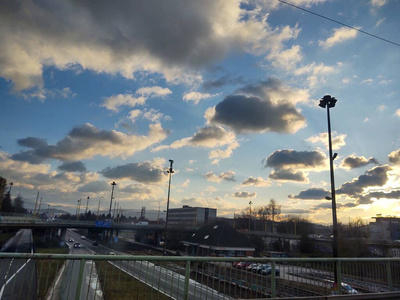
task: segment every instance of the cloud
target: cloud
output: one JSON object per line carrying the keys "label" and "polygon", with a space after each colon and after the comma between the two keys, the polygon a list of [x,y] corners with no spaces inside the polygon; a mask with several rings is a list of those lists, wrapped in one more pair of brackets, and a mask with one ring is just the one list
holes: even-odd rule
{"label": "cloud", "polygon": [[371,2],[370,2],[372,6],[377,7],[381,7],[385,5],[386,4],[386,0],[371,0]]}
{"label": "cloud", "polygon": [[361,195],[366,188],[373,187],[379,187],[385,185],[388,181],[388,173],[391,169],[391,167],[387,165],[382,165],[384,166],[379,166],[375,167],[370,170],[366,171],[365,174],[361,175],[357,178],[349,182],[344,183],[341,187],[337,189],[336,194],[343,194],[351,196],[356,196]]}
{"label": "cloud", "polygon": [[183,96],[183,100],[186,102],[190,102],[191,101],[195,104],[197,104],[202,100],[217,96],[217,94],[213,95],[214,94],[196,92],[192,91],[193,92],[185,92]]}
{"label": "cloud", "polygon": [[400,190],[393,190],[395,191],[385,192],[371,192],[365,195],[359,196],[357,200],[357,203],[360,204],[369,204],[373,203],[373,199],[381,200],[382,199],[393,199],[400,200]]}
{"label": "cloud", "polygon": [[397,109],[395,113],[396,116],[400,117],[400,109]]}
{"label": "cloud", "polygon": [[78,192],[85,193],[97,193],[109,191],[110,189],[108,182],[102,181],[95,181],[82,185],[78,188]]}
{"label": "cloud", "polygon": [[324,200],[326,196],[329,196],[331,192],[322,188],[309,188],[308,190],[302,191],[297,195],[291,194],[293,195],[289,195],[289,198],[295,199],[312,200]]}
{"label": "cloud", "polygon": [[141,200],[150,200],[155,199],[160,196],[162,192],[160,188],[156,186],[152,185],[148,185],[140,183],[134,183],[136,184],[131,184],[124,187],[118,189],[118,192],[121,193],[128,194],[129,198],[133,198]]}
{"label": "cloud", "polygon": [[211,159],[213,159],[213,164],[217,163],[221,159],[230,157],[235,149],[240,146],[236,140],[236,136],[234,132],[227,130],[220,126],[214,125],[209,125],[199,129],[192,137],[184,138],[173,142],[170,146],[166,145],[157,146],[151,150],[155,152],[167,149],[178,149],[184,147],[199,147],[208,148],[227,147],[224,149],[215,149],[210,152],[209,157]]}
{"label": "cloud", "polygon": [[308,94],[302,90],[293,90],[282,85],[280,81],[275,79],[270,79],[255,86],[250,85],[238,90],[235,95],[226,96],[223,100],[214,107],[207,110],[205,116],[209,123],[214,124],[221,124],[229,127],[238,133],[256,132],[261,133],[265,132],[294,133],[306,125],[306,121],[303,115],[295,108],[294,103],[303,102],[308,98]]}
{"label": "cloud", "polygon": [[400,164],[400,149],[397,150],[393,151],[388,155],[388,157],[390,162],[394,164]]}
{"label": "cloud", "polygon": [[104,176],[111,179],[115,180],[120,179],[130,179],[142,183],[157,183],[162,182],[165,177],[164,170],[160,165],[147,161],[139,163],[130,163],[114,167],[110,167],[103,169],[100,173]]}
{"label": "cloud", "polygon": [[234,197],[239,198],[243,198],[247,199],[250,198],[252,199],[256,197],[257,195],[257,193],[255,192],[250,192],[245,191],[241,192],[235,192],[233,195]]}
{"label": "cloud", "polygon": [[228,75],[226,75],[214,80],[207,80],[203,82],[202,87],[206,90],[208,90],[216,88],[220,88],[226,85],[231,85],[242,84],[245,82],[244,78],[240,76],[238,77],[232,77]]}
{"label": "cloud", "polygon": [[374,81],[373,79],[369,78],[370,79],[366,79],[361,82],[361,84],[371,85]]}
{"label": "cloud", "polygon": [[289,149],[283,150],[276,150],[264,160],[265,167],[273,168],[274,170],[270,173],[269,178],[275,180],[286,181],[290,181],[304,183],[308,182],[308,178],[305,171],[321,171],[327,169],[327,159],[325,154],[320,151],[297,151]]}
{"label": "cloud", "polygon": [[[345,140],[347,136],[346,134],[342,134],[338,135],[337,132],[332,132],[332,138],[331,136],[332,145],[332,149],[337,150],[346,145],[346,144]],[[325,145],[325,146],[327,150],[329,146],[328,143],[328,133],[320,133],[320,134],[312,136],[309,138],[305,140],[312,143],[321,143]]]}
{"label": "cloud", "polygon": [[299,168],[303,170],[311,170],[318,171],[326,169],[327,165],[327,159],[326,155],[322,152],[317,150],[313,151],[297,151],[289,149],[282,150],[277,150],[272,153],[265,161],[265,167],[275,168],[279,170],[281,169],[286,170]]}
{"label": "cloud", "polygon": [[327,82],[326,81],[326,76],[330,74],[338,71],[341,65],[339,63],[335,66],[329,66],[322,63],[318,64],[317,64],[313,62],[313,63],[300,67],[296,68],[293,72],[293,74],[297,76],[306,75],[307,77],[307,81],[310,88],[314,88],[318,86],[319,84]]}
{"label": "cloud", "polygon": [[89,123],[73,128],[65,138],[59,141],[54,145],[49,145],[42,139],[34,138],[30,137],[18,140],[19,145],[33,149],[27,151],[21,152],[12,156],[13,159],[33,163],[40,163],[48,159],[58,159],[64,161],[71,161],[91,158],[97,155],[113,157],[119,156],[124,158],[131,155],[165,139],[168,133],[163,129],[159,123],[149,125],[149,131],[148,136],[131,135],[113,130],[109,131],[99,129]]}
{"label": "cloud", "polygon": [[300,171],[296,171],[289,169],[285,169],[287,170],[275,170],[270,173],[269,178],[274,180],[285,181],[291,181],[304,183],[308,182],[308,179],[304,172]]}
{"label": "cloud", "polygon": [[77,161],[75,162],[66,162],[59,166],[58,169],[62,171],[71,172],[84,172],[86,171],[86,167],[85,166],[81,161]]}
{"label": "cloud", "polygon": [[368,159],[363,156],[359,157],[358,157],[354,155],[351,155],[347,157],[343,159],[343,160],[341,163],[341,167],[348,169],[352,169],[361,167],[365,166],[369,164],[378,164],[378,162],[375,158],[371,157]]}
{"label": "cloud", "polygon": [[218,208],[218,213],[220,216],[220,212],[227,212],[231,211],[233,213],[237,207],[231,202],[226,200],[219,197],[212,198],[192,197],[190,198],[184,198],[180,201],[181,205],[187,205],[195,207],[201,207]]}
{"label": "cloud", "polygon": [[234,178],[235,172],[231,171],[223,172],[218,175],[214,174],[215,173],[211,171],[206,173],[203,176],[209,181],[214,182],[218,182],[225,181],[232,182],[236,181],[235,176]]}
{"label": "cloud", "polygon": [[[204,66],[210,65],[224,57],[230,51],[234,50],[252,53],[265,53],[276,48],[282,48],[285,41],[296,38],[299,30],[288,26],[281,28],[271,28],[265,18],[259,19],[257,15],[242,8],[240,1],[215,0],[211,1],[194,1],[183,4],[173,1],[149,1],[141,2],[134,1],[113,3],[107,1],[86,2],[78,1],[53,3],[49,5],[45,2],[2,3],[0,11],[0,34],[2,38],[0,49],[0,77],[11,80],[16,91],[43,86],[43,71],[48,65],[61,70],[75,69],[91,70],[97,73],[119,74],[128,79],[135,79],[135,73],[159,73],[169,82],[185,81],[189,82],[200,79],[198,73]],[[148,20],[158,20],[153,23]]]}
{"label": "cloud", "polygon": [[149,98],[160,97],[164,97],[172,93],[170,89],[157,86],[151,87],[145,87],[141,88],[136,91],[136,96],[132,94],[122,94],[114,95],[105,99],[102,106],[108,109],[116,112],[119,111],[120,106],[125,106],[134,107],[139,105],[143,105]]}
{"label": "cloud", "polygon": [[326,40],[324,41],[319,41],[319,45],[323,47],[325,49],[327,49],[336,45],[344,42],[348,40],[355,39],[357,36],[358,32],[354,29],[349,28],[345,27],[335,28],[333,35]]}
{"label": "cloud", "polygon": [[249,186],[267,186],[271,183],[261,177],[253,178],[255,177],[250,176],[242,182],[242,185]]}

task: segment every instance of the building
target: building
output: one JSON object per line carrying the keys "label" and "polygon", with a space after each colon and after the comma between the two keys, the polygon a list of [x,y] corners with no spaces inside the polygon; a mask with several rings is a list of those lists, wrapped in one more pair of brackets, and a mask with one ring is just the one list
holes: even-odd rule
{"label": "building", "polygon": [[371,238],[373,240],[400,240],[400,218],[392,216],[383,217],[379,213],[376,217],[372,217],[375,219],[375,223],[371,222],[369,226]]}
{"label": "building", "polygon": [[184,245],[186,254],[196,256],[208,256],[231,257],[237,257],[254,256],[255,247],[247,237],[241,234],[224,221],[216,221],[201,228],[186,239],[180,243]]}
{"label": "building", "polygon": [[189,206],[185,205],[181,208],[175,208],[169,209],[168,214],[168,224],[174,226],[201,226],[208,223],[210,221],[216,219],[217,210],[212,208],[194,207]]}

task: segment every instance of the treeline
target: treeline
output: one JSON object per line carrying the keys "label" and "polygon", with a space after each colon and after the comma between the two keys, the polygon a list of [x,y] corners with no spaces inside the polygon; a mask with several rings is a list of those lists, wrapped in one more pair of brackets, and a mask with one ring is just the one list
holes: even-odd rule
{"label": "treeline", "polygon": [[24,203],[23,199],[21,195],[19,195],[12,200],[11,197],[10,193],[3,194],[3,198],[0,211],[3,212],[23,213],[27,213],[29,211],[28,210],[24,208]]}

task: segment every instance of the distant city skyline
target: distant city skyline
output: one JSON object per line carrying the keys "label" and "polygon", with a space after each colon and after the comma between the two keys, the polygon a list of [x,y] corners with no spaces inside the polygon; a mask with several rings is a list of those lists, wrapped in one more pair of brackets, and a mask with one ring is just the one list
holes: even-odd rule
{"label": "distant city skyline", "polygon": [[220,217],[230,217],[250,207],[256,209],[274,199],[282,206],[282,215],[300,215],[315,223],[332,224],[331,202],[324,198],[330,195],[330,187],[326,111],[317,106],[320,98],[329,94],[338,100],[331,112],[334,152],[339,153],[334,162],[338,221],[346,223],[357,218],[368,220],[377,214],[400,216],[400,78],[399,2],[382,0],[360,1],[288,0],[299,9],[276,0],[256,1],[112,1],[35,1],[0,2],[0,87],[1,107],[0,175],[13,183],[12,196],[21,195],[26,203],[35,203],[38,190],[46,205],[75,213],[77,200],[90,198],[89,209],[95,212],[101,199],[100,210],[107,211],[110,204],[111,183],[115,181],[114,200],[124,209],[166,210],[169,159],[174,160],[171,188],[170,209],[185,205],[216,208]]}

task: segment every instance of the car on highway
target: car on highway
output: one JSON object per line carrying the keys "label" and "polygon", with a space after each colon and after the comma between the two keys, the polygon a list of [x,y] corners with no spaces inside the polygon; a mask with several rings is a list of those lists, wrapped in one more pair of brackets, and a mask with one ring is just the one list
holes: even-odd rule
{"label": "car on highway", "polygon": [[74,242],[74,240],[71,236],[69,239],[69,242]]}
{"label": "car on highway", "polygon": [[87,236],[83,235],[82,234],[81,239],[85,240],[87,238],[85,237]]}
{"label": "car on highway", "polygon": [[77,242],[77,243],[74,244],[74,248],[81,248],[81,244]]}
{"label": "car on highway", "polygon": [[92,244],[92,245],[97,246],[99,245],[98,241],[94,241]]}
{"label": "car on highway", "polygon": [[115,252],[108,252],[107,255],[116,255]]}

